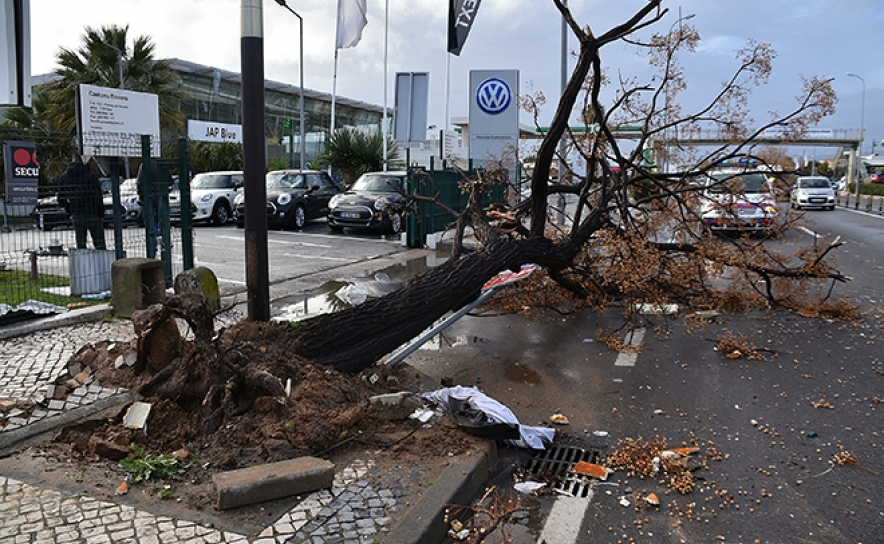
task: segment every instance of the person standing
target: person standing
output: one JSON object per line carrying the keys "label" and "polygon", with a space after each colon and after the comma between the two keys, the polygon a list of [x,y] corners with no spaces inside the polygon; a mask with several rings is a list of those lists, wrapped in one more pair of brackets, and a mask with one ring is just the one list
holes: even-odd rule
{"label": "person standing", "polygon": [[104,208],[102,191],[99,177],[77,156],[68,165],[59,182],[59,202],[67,209],[71,216],[75,232],[77,248],[83,249],[87,248],[87,231],[91,236],[95,249],[102,250],[106,249],[103,219]]}

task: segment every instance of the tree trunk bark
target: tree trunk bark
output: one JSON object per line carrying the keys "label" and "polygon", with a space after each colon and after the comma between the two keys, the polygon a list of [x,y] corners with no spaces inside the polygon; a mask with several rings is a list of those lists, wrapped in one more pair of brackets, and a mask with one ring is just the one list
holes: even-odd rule
{"label": "tree trunk bark", "polygon": [[483,250],[446,263],[413,280],[401,290],[381,298],[369,301],[345,311],[321,315],[307,320],[297,340],[297,354],[318,364],[331,366],[342,372],[355,373],[371,365],[384,356],[417,336],[449,311],[459,308],[478,296],[484,283],[498,273],[505,270],[518,270],[523,264],[532,263],[559,269],[568,262],[569,255],[561,255],[554,244],[546,238],[534,238],[519,240],[504,238]]}

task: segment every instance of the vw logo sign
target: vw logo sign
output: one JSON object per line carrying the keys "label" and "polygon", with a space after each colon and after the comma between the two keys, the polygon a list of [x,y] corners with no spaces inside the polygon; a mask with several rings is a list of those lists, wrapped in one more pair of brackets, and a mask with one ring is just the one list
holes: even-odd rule
{"label": "vw logo sign", "polygon": [[476,93],[476,98],[477,104],[482,111],[490,115],[495,115],[501,113],[507,109],[512,99],[512,93],[508,84],[504,81],[498,78],[490,78],[483,81],[478,87]]}

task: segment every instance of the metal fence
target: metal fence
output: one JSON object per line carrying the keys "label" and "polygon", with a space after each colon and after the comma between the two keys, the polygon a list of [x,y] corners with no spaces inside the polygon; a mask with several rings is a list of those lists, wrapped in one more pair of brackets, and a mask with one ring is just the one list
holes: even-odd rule
{"label": "metal fence", "polygon": [[[77,249],[73,227],[63,225],[47,230],[38,229],[32,217],[24,218],[9,218],[6,227],[0,233],[0,304],[15,306],[23,301],[34,300],[62,306],[76,306],[85,300],[109,298],[111,286],[110,265],[116,257],[117,240],[121,240],[124,257],[159,257],[147,254],[147,232],[143,226],[136,224],[123,226],[118,239],[112,224],[105,225],[105,239],[108,250]],[[171,226],[168,242],[161,241],[159,245],[169,244],[172,277],[183,270],[181,231],[177,226]]]}

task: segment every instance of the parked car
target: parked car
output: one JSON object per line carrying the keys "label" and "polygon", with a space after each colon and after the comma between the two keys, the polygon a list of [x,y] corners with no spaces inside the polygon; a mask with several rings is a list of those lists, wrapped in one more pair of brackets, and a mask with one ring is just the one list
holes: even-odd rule
{"label": "parked car", "polygon": [[[141,224],[142,220],[142,212],[139,194],[138,193],[138,183],[136,178],[131,178],[122,181],[119,186],[120,196],[120,212],[123,224]],[[106,193],[103,198],[104,210],[104,221],[108,224],[112,224],[114,220],[113,198],[111,193]]]}
{"label": "parked car", "polygon": [[[330,199],[341,191],[326,172],[313,170],[278,170],[267,173],[265,178],[267,199],[266,206],[268,226],[272,227],[302,229],[309,220],[327,216]],[[245,192],[240,192],[234,200],[234,216],[237,226],[243,227],[245,223]]]}
{"label": "parked car", "polygon": [[328,224],[331,230],[338,232],[345,228],[380,230],[393,233],[398,233],[404,230],[405,198],[403,194],[408,173],[401,171],[394,172],[376,172],[363,174],[348,191],[333,197],[329,205]]}
{"label": "parked car", "polygon": [[70,227],[72,226],[71,216],[65,208],[59,204],[57,195],[39,198],[34,209],[30,214],[34,227],[43,231],[50,231],[55,228]]}
{"label": "parked car", "polygon": [[706,187],[701,196],[701,223],[716,232],[770,232],[776,227],[778,215],[775,197],[772,192],[771,185],[765,175],[758,173],[743,174],[722,172],[714,173],[705,180]]}
{"label": "parked car", "polygon": [[193,221],[208,221],[215,225],[224,225],[231,219],[236,196],[243,191],[243,171],[221,171],[219,172],[209,172],[197,174],[190,183]]}
{"label": "parked car", "polygon": [[817,208],[830,210],[834,210],[836,198],[835,192],[828,178],[817,176],[800,176],[795,181],[791,195],[791,207],[799,209],[808,208]]}

